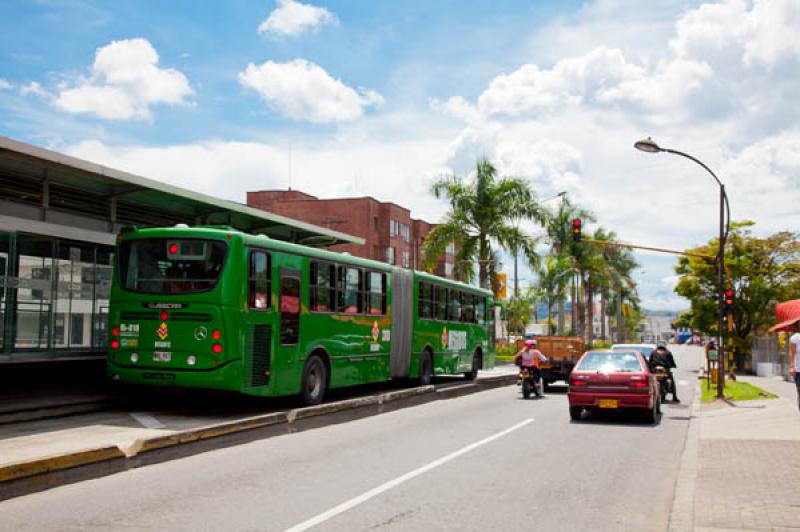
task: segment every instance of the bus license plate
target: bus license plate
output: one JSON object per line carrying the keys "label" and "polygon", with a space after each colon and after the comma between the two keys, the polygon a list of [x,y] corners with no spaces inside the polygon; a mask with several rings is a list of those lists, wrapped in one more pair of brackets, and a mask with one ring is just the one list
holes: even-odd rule
{"label": "bus license plate", "polygon": [[156,362],[170,362],[171,360],[171,352],[167,352],[157,351],[153,353],[153,360]]}
{"label": "bus license plate", "polygon": [[599,407],[602,408],[606,408],[613,409],[618,408],[618,402],[617,400],[607,399],[601,399],[599,402]]}

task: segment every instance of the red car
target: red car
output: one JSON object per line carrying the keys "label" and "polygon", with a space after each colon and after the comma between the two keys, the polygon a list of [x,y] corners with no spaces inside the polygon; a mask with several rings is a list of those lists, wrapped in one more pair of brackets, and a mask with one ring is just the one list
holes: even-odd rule
{"label": "red car", "polygon": [[570,375],[568,397],[571,420],[580,420],[584,408],[591,411],[604,410],[638,410],[644,413],[648,422],[655,423],[661,406],[655,374],[650,372],[648,365],[641,353],[633,350],[625,351],[588,351],[580,359]]}

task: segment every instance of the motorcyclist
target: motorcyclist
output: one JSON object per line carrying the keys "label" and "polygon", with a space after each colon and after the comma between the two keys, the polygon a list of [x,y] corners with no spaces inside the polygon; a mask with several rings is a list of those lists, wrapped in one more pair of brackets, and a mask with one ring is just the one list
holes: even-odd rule
{"label": "motorcyclist", "polygon": [[537,343],[535,339],[529,339],[525,341],[524,348],[517,353],[514,362],[520,368],[526,368],[533,373],[535,379],[538,382],[541,377],[540,363],[548,361],[547,357],[540,352],[536,347]]}
{"label": "motorcyclist", "polygon": [[656,348],[651,354],[649,360],[649,365],[652,371],[657,366],[661,366],[665,368],[667,373],[667,380],[670,384],[673,396],[673,401],[679,403],[680,401],[677,396],[677,388],[672,371],[672,369],[677,367],[672,353],[667,349],[666,345],[663,341],[659,341]]}

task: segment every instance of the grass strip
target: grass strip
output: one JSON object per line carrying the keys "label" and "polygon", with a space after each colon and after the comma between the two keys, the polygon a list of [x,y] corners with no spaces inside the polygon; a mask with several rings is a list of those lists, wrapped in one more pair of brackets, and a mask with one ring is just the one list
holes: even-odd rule
{"label": "grass strip", "polygon": [[[733,401],[742,401],[764,399],[775,399],[775,395],[764,390],[747,382],[726,380],[723,392],[726,399]],[[701,382],[702,395],[701,400],[702,403],[710,403],[715,400],[717,392],[717,387],[715,383],[709,388],[706,382]]]}

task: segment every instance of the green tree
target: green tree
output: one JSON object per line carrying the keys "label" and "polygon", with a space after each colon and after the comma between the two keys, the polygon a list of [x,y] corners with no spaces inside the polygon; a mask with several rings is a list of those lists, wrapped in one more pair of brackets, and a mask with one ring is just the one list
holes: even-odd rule
{"label": "green tree", "polygon": [[[752,235],[753,221],[731,223],[731,231],[725,245],[726,276],[735,294],[732,337],[737,355],[737,363],[739,367],[749,354],[753,334],[761,334],[774,323],[774,304],[779,301],[800,297],[800,244],[797,233],[781,232],[762,238]],[[713,336],[718,334],[718,283],[716,261],[695,257],[680,257],[675,270],[680,276],[675,292],[687,298],[691,304],[691,311],[679,319],[681,324],[689,324],[695,331]],[[718,249],[718,239],[714,239],[695,249],[691,252],[715,256]]]}
{"label": "green tree", "polygon": [[474,280],[474,264],[478,265],[479,286],[493,289],[496,270],[496,252],[500,249],[519,251],[532,264],[537,264],[536,240],[519,228],[519,222],[531,220],[544,224],[548,214],[539,204],[535,193],[527,182],[519,178],[497,177],[496,168],[486,159],[477,160],[474,180],[468,180],[452,175],[442,177],[432,185],[432,192],[437,199],[445,198],[450,206],[443,223],[436,226],[427,236],[422,247],[423,263],[426,268],[432,268],[445,252],[448,245],[452,242],[456,245],[455,266],[454,271],[457,279],[467,282]]}
{"label": "green tree", "polygon": [[507,302],[505,308],[505,315],[507,323],[507,330],[509,334],[513,334],[523,335],[527,324],[531,322],[534,309],[533,298],[529,289],[517,296],[512,296]]}

